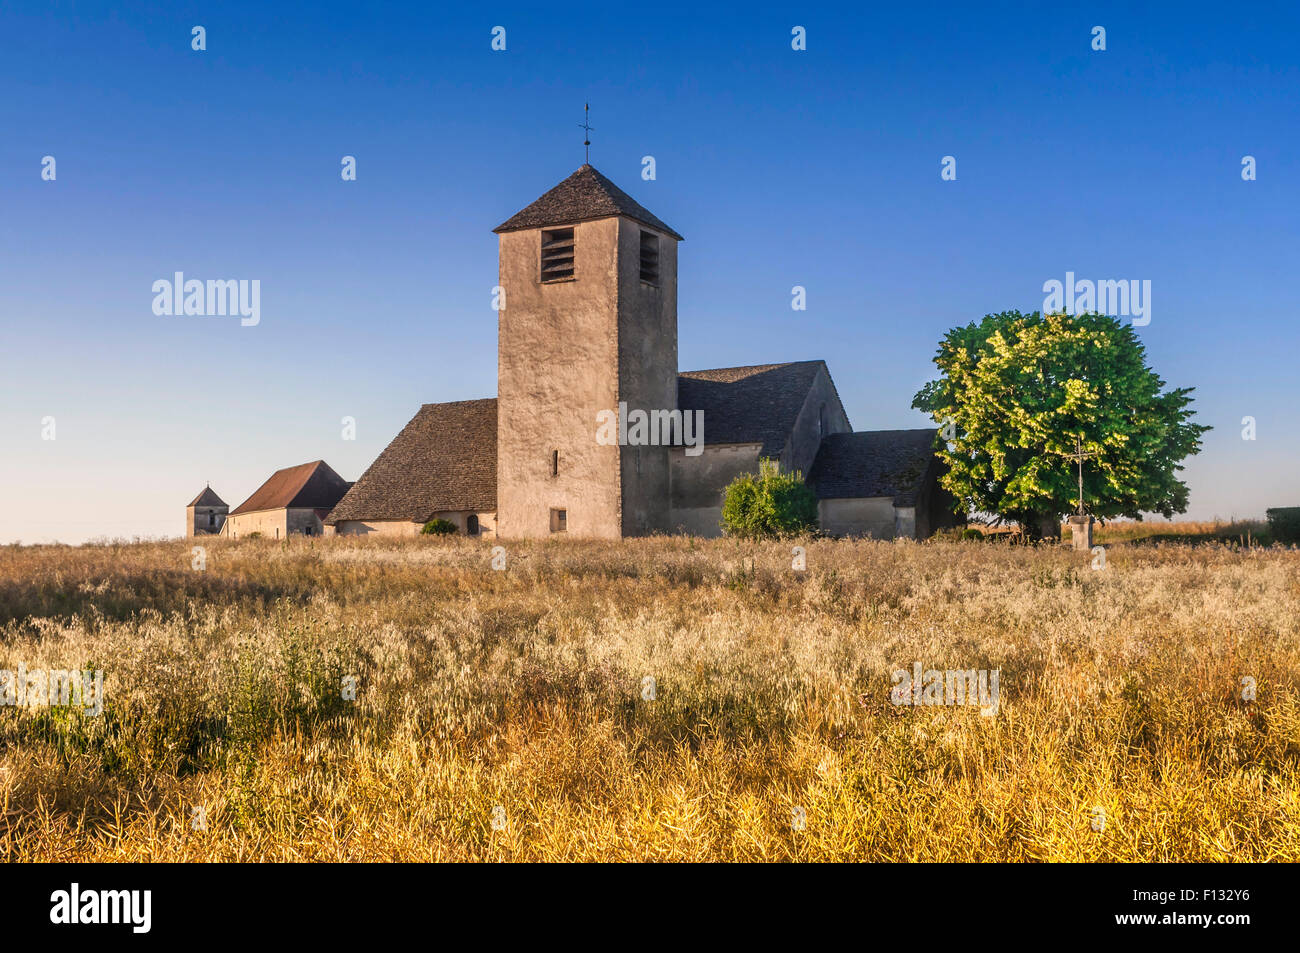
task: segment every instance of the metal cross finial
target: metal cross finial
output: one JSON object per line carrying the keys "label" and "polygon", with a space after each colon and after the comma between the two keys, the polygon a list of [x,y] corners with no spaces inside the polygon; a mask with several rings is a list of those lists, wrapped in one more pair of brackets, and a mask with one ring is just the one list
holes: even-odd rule
{"label": "metal cross finial", "polygon": [[1082,448],[1081,435],[1076,435],[1076,452],[1072,454],[1061,454],[1067,459],[1076,461],[1078,466],[1078,502],[1077,513],[1081,516],[1085,515],[1083,500],[1083,488],[1082,465],[1083,461],[1099,455],[1094,453],[1083,453]]}
{"label": "metal cross finial", "polygon": [[589,133],[594,128],[589,126],[589,104],[584,104],[584,123],[578,125],[585,129],[586,135],[584,143],[586,157],[585,161],[589,165],[589,150],[590,144]]}

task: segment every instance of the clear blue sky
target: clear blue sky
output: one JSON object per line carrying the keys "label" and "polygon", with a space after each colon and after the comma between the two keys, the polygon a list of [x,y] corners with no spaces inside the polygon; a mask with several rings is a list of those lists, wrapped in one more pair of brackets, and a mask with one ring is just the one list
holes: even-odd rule
{"label": "clear blue sky", "polygon": [[[1038,310],[1051,277],[1151,279],[1152,322],[1140,331],[1154,368],[1173,386],[1195,386],[1199,421],[1216,427],[1187,469],[1193,518],[1260,515],[1266,506],[1300,504],[1300,307],[1296,299],[1300,221],[1300,8],[1295,4],[1024,4],[983,10],[932,4],[731,6],[724,12],[657,2],[550,5],[321,4],[284,11],[260,4],[0,5],[0,542],[180,533],[185,505],[208,481],[233,507],[277,468],[319,458],[355,480],[423,402],[494,396],[496,241],[490,230],[582,164],[582,103],[592,103],[592,163],[687,238],[680,250],[679,328],[682,369],[825,358],[856,429],[926,426],[909,406],[945,330],[998,310]],[[262,281],[262,323],[245,329],[235,317],[155,317],[151,284],[173,274]],[[358,181],[340,180],[341,156],[357,156]],[[791,311],[790,288],[807,287],[808,311]],[[641,181],[641,156],[656,156],[658,180]],[[942,156],[957,157],[957,181],[940,181]],[[1242,156],[1257,157],[1258,181],[1241,180]],[[791,51],[792,26],[807,27],[807,51]],[[193,25],[207,28],[207,51],[190,50]],[[1107,28],[1107,51],[1091,50],[1092,26]],[[1258,440],[1240,439],[1244,415],[1257,418]],[[357,418],[357,440],[341,440],[342,416]],[[490,50],[495,25],[506,26],[507,51]],[[44,155],[56,157],[57,180],[41,181]],[[56,441],[40,439],[45,416],[56,418]]]}

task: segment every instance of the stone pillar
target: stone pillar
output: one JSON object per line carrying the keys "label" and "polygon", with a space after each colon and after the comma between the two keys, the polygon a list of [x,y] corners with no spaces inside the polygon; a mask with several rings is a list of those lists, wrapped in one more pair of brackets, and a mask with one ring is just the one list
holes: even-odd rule
{"label": "stone pillar", "polygon": [[1071,532],[1073,547],[1074,551],[1091,551],[1093,545],[1092,540],[1093,517],[1086,515],[1071,515],[1068,520]]}

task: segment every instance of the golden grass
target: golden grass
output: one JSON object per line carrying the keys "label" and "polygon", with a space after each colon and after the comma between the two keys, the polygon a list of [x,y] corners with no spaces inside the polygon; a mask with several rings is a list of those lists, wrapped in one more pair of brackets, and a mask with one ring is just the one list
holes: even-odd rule
{"label": "golden grass", "polygon": [[1267,544],[1271,541],[1271,531],[1267,522],[1261,520],[1167,521],[1158,518],[1141,521],[1118,520],[1096,525],[1094,539],[1101,543],[1142,540],[1161,541],[1183,541],[1215,539],[1250,545],[1262,540]]}
{"label": "golden grass", "polygon": [[[0,668],[103,668],[108,700],[100,718],[58,709],[0,708],[0,856],[9,861],[212,860],[1119,860],[1300,860],[1300,552],[1224,545],[1113,544],[1104,571],[1066,549],[963,542],[806,541],[808,571],[792,571],[789,545],[671,538],[613,543],[511,544],[505,573],[489,569],[489,542],[472,540],[207,541],[207,570],[193,571],[188,541],[79,547],[0,547]],[[919,660],[928,668],[1000,669],[1000,708],[991,718],[970,707],[893,707],[890,672]],[[360,678],[356,702],[341,699],[340,680],[350,673]],[[1242,676],[1257,680],[1257,700],[1241,699]],[[207,831],[192,827],[197,806],[206,807]],[[655,679],[655,700],[642,699],[644,677]],[[1105,830],[1092,830],[1095,808],[1105,810]]]}

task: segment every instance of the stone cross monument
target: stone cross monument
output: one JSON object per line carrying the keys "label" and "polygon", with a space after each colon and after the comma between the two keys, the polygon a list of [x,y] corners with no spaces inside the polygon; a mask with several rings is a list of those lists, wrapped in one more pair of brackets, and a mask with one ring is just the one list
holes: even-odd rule
{"label": "stone cross monument", "polygon": [[1073,549],[1077,551],[1091,551],[1092,541],[1093,518],[1085,512],[1083,498],[1082,462],[1097,455],[1083,452],[1081,436],[1076,435],[1076,452],[1072,454],[1063,454],[1067,459],[1076,461],[1078,468],[1078,501],[1076,513],[1069,517]]}

